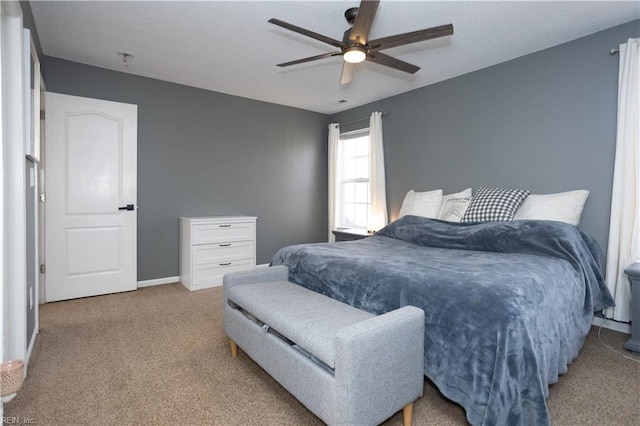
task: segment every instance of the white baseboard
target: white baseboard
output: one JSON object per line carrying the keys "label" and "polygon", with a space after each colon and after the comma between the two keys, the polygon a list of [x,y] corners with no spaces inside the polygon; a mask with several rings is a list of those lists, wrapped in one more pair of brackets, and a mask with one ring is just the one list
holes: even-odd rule
{"label": "white baseboard", "polygon": [[631,329],[630,324],[618,322],[603,318],[598,317],[594,317],[592,324],[595,326],[606,328],[627,334],[631,334]]}
{"label": "white baseboard", "polygon": [[[147,280],[137,282],[137,288],[149,287],[154,286],[167,284],[178,283],[180,282],[180,276],[175,276],[173,277],[169,277]],[[261,268],[270,266],[268,264],[258,264],[255,268]]]}
{"label": "white baseboard", "polygon": [[176,283],[180,282],[180,276],[176,276],[170,277],[139,281],[137,283],[137,288],[140,288],[160,285]]}
{"label": "white baseboard", "polygon": [[29,364],[30,362],[32,353],[35,345],[36,339],[37,336],[39,331],[37,327],[36,327],[31,337],[31,339],[28,345],[27,350],[25,357],[25,369],[24,367],[25,375],[25,379],[28,372]]}

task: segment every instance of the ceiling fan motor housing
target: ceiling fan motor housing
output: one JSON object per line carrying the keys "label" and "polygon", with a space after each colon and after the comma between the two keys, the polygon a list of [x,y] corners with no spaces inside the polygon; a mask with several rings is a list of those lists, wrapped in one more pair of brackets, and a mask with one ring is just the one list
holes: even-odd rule
{"label": "ceiling fan motor housing", "polygon": [[349,24],[353,24],[356,18],[359,8],[357,7],[353,7],[346,10],[344,15],[346,19]]}

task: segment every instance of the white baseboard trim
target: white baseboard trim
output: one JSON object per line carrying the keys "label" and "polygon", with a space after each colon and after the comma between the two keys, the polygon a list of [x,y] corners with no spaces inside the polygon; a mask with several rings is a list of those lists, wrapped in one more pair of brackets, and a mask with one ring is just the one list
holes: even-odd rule
{"label": "white baseboard trim", "polygon": [[29,343],[25,357],[25,362],[24,360],[25,366],[24,370],[25,374],[25,379],[27,375],[32,353],[35,345],[36,339],[37,336],[39,331],[37,327],[36,327],[32,335],[31,339]]}
{"label": "white baseboard trim", "polygon": [[[154,286],[167,284],[178,283],[180,282],[180,276],[175,276],[173,277],[169,277],[147,280],[137,282],[137,288],[149,287]],[[260,264],[256,265],[256,268],[262,268],[267,267],[270,265],[268,264]]]}
{"label": "white baseboard trim", "polygon": [[137,283],[137,288],[140,288],[160,285],[176,283],[180,282],[180,276],[176,276],[170,277],[139,281]]}
{"label": "white baseboard trim", "polygon": [[631,334],[631,329],[630,324],[618,322],[603,318],[598,317],[594,317],[593,322],[592,320],[592,325],[605,328],[628,334]]}

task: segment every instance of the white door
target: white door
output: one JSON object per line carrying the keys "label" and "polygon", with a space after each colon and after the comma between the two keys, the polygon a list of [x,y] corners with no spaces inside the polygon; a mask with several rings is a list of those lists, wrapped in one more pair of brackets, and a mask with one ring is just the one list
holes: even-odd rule
{"label": "white door", "polygon": [[136,245],[137,205],[136,161],[137,153],[137,106],[128,104],[57,94],[47,92],[45,97],[46,117],[45,121],[46,193],[45,253],[46,259],[45,297],[47,302],[132,290],[136,289],[137,249]]}

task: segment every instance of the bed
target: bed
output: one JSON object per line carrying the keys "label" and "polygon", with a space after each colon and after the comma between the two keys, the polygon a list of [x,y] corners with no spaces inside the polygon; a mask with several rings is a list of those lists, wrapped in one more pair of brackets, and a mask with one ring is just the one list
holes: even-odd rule
{"label": "bed", "polygon": [[603,278],[603,254],[596,241],[573,225],[559,222],[522,220],[484,223],[454,223],[414,216],[404,216],[368,238],[356,241],[296,245],[282,248],[272,257],[271,265],[284,264],[290,268],[290,281],[372,313],[381,314],[409,304],[425,310],[425,374],[445,396],[464,407],[468,421],[474,425],[550,425],[546,401],[549,385],[555,383],[578,353],[591,326],[594,312],[614,304]]}

